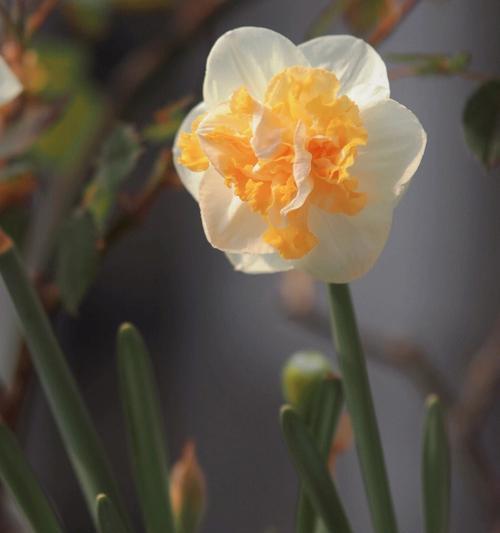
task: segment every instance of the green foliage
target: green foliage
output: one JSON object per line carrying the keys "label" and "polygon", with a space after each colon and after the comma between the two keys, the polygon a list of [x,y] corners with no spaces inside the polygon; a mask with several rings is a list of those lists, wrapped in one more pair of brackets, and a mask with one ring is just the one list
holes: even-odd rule
{"label": "green foliage", "polygon": [[299,415],[292,407],[287,406],[282,409],[281,414],[282,431],[291,456],[309,498],[316,512],[321,518],[329,533],[350,533],[351,529],[348,520],[325,462],[316,446],[314,439]]}
{"label": "green foliage", "polygon": [[348,21],[351,27],[355,32],[362,33],[366,32],[376,25],[384,14],[388,4],[391,4],[386,0],[349,0],[347,8],[345,12]]}
{"label": "green foliage", "polygon": [[104,100],[90,79],[88,68],[88,56],[84,49],[66,41],[58,40],[45,40],[37,43],[36,48],[40,58],[40,64],[46,71],[47,83],[41,95],[48,99],[64,99],[64,109],[56,122],[39,138],[32,151],[40,166],[47,167],[51,172],[66,173],[82,164],[82,155],[93,140],[102,120],[104,108]]}
{"label": "green foliage", "polygon": [[419,76],[432,75],[455,75],[466,71],[470,64],[471,58],[469,52],[459,52],[451,55],[439,54],[423,54],[419,53],[411,54],[391,54],[386,58],[393,63],[406,63],[411,69],[411,74]]}
{"label": "green foliage", "polygon": [[130,533],[130,530],[123,521],[113,502],[104,494],[97,495],[96,504],[97,528],[99,533]]}
{"label": "green foliage", "polygon": [[99,255],[96,247],[97,237],[97,232],[93,218],[89,212],[81,210],[74,213],[64,226],[62,230],[58,245],[56,268],[56,280],[59,288],[62,301],[66,309],[72,314],[76,313],[82,299],[95,278],[99,261]]}
{"label": "green foliage", "polygon": [[487,169],[491,169],[500,163],[500,79],[493,79],[482,84],[472,95],[469,99],[466,105],[463,116],[463,123],[466,140],[471,150],[479,159]]}
{"label": "green foliage", "polygon": [[430,396],[426,402],[427,410],[424,431],[422,468],[422,479],[425,529],[426,533],[448,533],[449,523],[450,489],[450,461],[449,448],[442,405],[436,396]]}
{"label": "green foliage", "polygon": [[[19,254],[6,235],[0,232],[0,241],[2,245],[0,256],[0,273],[13,303],[35,368],[66,450],[90,510],[95,520],[95,497],[101,493],[110,494],[115,502],[120,502],[119,491],[100,440],[67,362],[53,331],[49,319],[20,259]],[[123,507],[119,507],[123,517],[127,516]]]}
{"label": "green foliage", "polygon": [[[343,394],[341,380],[333,376],[328,376],[314,384],[312,392],[308,396],[303,418],[316,444],[318,450],[325,464],[327,464],[336,428],[341,414],[343,402]],[[305,490],[301,488],[297,517],[297,533],[309,533],[319,526],[317,517],[311,502]]]}
{"label": "green foliage", "polygon": [[353,32],[358,33],[365,33],[377,24],[386,11],[386,0],[331,0],[318,16],[313,22],[310,27],[307,34],[309,38],[313,38],[323,35],[332,31],[332,26],[337,19],[343,15]]}
{"label": "green foliage", "polygon": [[20,155],[26,152],[51,125],[54,124],[59,115],[59,110],[57,106],[41,105],[37,105],[26,109],[18,119],[8,126],[6,130],[2,132],[2,141],[0,145],[0,159],[5,159]]}
{"label": "green foliage", "polygon": [[115,205],[119,189],[123,182],[135,165],[140,153],[140,146],[139,139],[135,131],[131,126],[119,123],[104,144],[98,161],[96,175],[86,189],[84,204],[93,216],[99,233],[102,233]]}
{"label": "green foliage", "polygon": [[59,523],[51,507],[37,481],[32,470],[18,445],[14,436],[6,426],[0,423],[0,477],[15,499],[22,513],[30,525],[34,533],[63,533]]}
{"label": "green foliage", "polygon": [[146,531],[150,533],[174,533],[175,529],[169,493],[169,477],[166,440],[162,430],[163,425],[160,412],[160,404],[154,380],[154,374],[145,344],[138,331],[131,324],[124,324],[120,329],[118,336],[118,365],[121,395],[128,432],[130,456],[135,476],[137,491],[141,505]]}

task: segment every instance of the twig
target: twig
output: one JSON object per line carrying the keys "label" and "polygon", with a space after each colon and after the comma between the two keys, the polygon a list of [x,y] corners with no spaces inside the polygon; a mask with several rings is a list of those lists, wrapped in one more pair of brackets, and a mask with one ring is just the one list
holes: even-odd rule
{"label": "twig", "polygon": [[368,38],[368,42],[374,46],[378,45],[390,35],[410,12],[415,8],[419,1],[420,0],[405,0],[402,2],[394,6],[389,12],[379,23]]}
{"label": "twig", "polygon": [[39,29],[46,19],[56,6],[60,0],[44,0],[38,7],[35,12],[30,15],[27,21],[26,26],[25,33],[27,38],[29,38]]}

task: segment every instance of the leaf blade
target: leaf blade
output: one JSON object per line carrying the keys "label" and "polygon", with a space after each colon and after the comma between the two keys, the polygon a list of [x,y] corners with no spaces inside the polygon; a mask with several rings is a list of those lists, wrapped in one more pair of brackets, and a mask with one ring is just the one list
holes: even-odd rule
{"label": "leaf blade", "polygon": [[120,329],[118,336],[118,365],[121,396],[128,430],[130,455],[133,464],[137,490],[147,531],[153,533],[160,531],[164,533],[175,533],[175,529],[169,491],[169,476],[166,441],[162,428],[159,400],[154,380],[152,367],[146,347],[138,331],[131,324],[124,324]]}
{"label": "leaf blade", "polygon": [[62,533],[62,529],[50,505],[38,483],[32,470],[23,455],[12,432],[4,425],[0,423],[0,476],[14,497],[23,514],[35,533]]}
{"label": "leaf blade", "polygon": [[463,123],[465,139],[470,149],[489,171],[500,163],[500,79],[494,79],[486,82],[479,87],[471,96],[466,104],[463,115]]}
{"label": "leaf blade", "polygon": [[424,513],[426,533],[447,533],[449,526],[450,482],[450,463],[449,448],[442,405],[437,396],[432,395],[427,400],[427,413],[424,428],[423,455],[422,464],[422,481]]}
{"label": "leaf blade", "polygon": [[99,533],[130,533],[130,531],[123,522],[112,500],[106,494],[99,494],[96,499],[96,505],[97,527]]}
{"label": "leaf blade", "polygon": [[321,518],[330,533],[351,533],[351,528],[333,482],[321,456],[315,445],[313,438],[298,414],[289,406],[285,406],[281,412],[281,419],[282,429],[289,451],[297,470],[316,512]]}
{"label": "leaf blade", "polygon": [[97,237],[97,232],[93,218],[88,211],[78,211],[67,221],[61,233],[58,244],[56,264],[56,279],[64,306],[72,314],[76,314],[79,306],[88,289],[94,280],[98,270],[99,256],[96,245]]}

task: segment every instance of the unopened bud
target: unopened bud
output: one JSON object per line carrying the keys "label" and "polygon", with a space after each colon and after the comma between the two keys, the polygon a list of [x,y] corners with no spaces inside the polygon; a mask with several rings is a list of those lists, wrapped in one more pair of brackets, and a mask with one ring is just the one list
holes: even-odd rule
{"label": "unopened bud", "polygon": [[196,457],[195,446],[193,442],[188,442],[185,446],[180,460],[176,462],[171,472],[170,479],[170,490],[172,506],[176,521],[176,533],[196,533],[199,529],[205,511],[206,503],[206,483],[204,475],[199,465]]}
{"label": "unopened bud", "polygon": [[301,351],[292,355],[284,367],[282,377],[283,391],[286,401],[295,407],[300,407],[303,403],[315,384],[317,383],[330,373],[332,369],[330,361],[322,353],[314,351]]}

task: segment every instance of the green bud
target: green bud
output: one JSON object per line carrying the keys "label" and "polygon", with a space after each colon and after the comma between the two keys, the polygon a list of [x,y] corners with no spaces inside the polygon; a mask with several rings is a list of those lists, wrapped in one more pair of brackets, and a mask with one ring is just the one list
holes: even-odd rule
{"label": "green bud", "polygon": [[332,372],[332,365],[328,358],[322,353],[315,351],[300,351],[292,355],[288,360],[283,369],[282,376],[283,393],[286,401],[296,408],[301,408],[312,390],[314,385]]}

